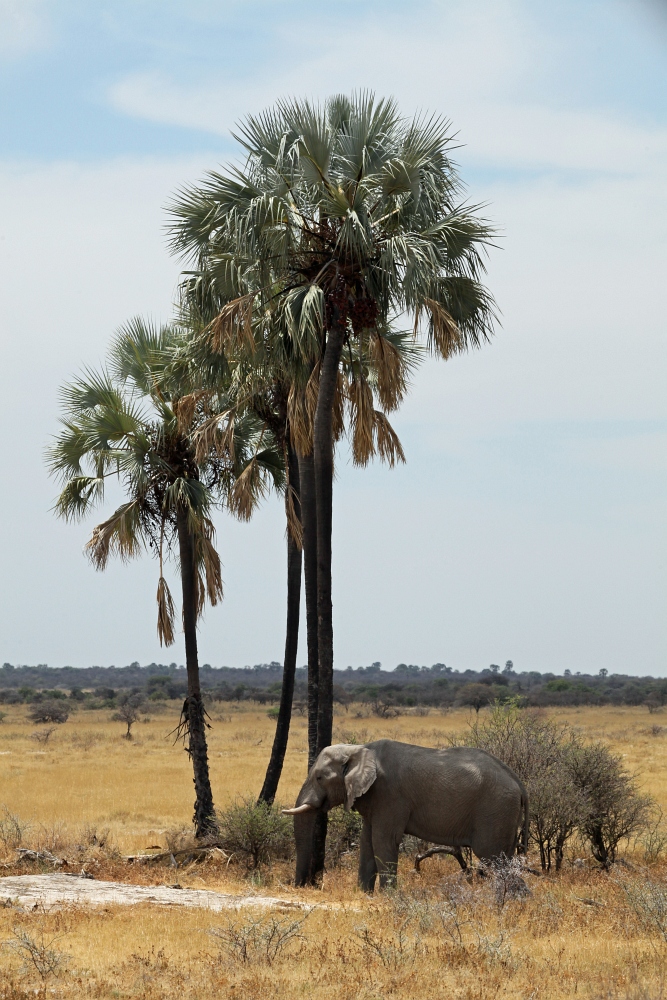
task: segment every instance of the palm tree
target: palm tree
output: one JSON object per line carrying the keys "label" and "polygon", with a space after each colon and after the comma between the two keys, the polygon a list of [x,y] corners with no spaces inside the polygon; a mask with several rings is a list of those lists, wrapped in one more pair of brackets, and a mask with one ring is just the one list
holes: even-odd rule
{"label": "palm tree", "polygon": [[[226,303],[218,318],[218,330],[230,340],[269,316],[284,325],[296,353],[312,372],[305,387],[292,393],[290,418],[305,412],[305,442],[295,435],[301,455],[312,453],[315,511],[308,510],[302,473],[302,517],[315,533],[317,612],[317,753],[331,742],[333,711],[333,644],[331,574],[333,462],[345,394],[349,406],[354,460],[363,465],[376,450],[397,460],[401,449],[385,415],[399,404],[408,386],[392,337],[402,316],[410,315],[414,334],[442,359],[480,345],[490,338],[494,316],[493,300],[480,281],[484,271],[483,252],[493,233],[474,207],[461,203],[461,183],[448,154],[452,141],[448,123],[436,117],[401,118],[395,102],[361,94],[349,99],[339,95],[320,107],[307,101],[282,101],[262,115],[243,120],[237,135],[247,154],[245,167],[209,174],[202,185],[183,191],[173,207],[173,248],[192,257],[199,272],[223,289]],[[375,384],[365,374],[363,358],[374,357]],[[345,355],[352,375],[346,390],[340,373]]]}
{"label": "palm tree", "polygon": [[193,764],[195,792],[194,823],[197,838],[210,835],[217,829],[208,766],[205,713],[200,690],[196,627],[207,600],[214,606],[222,597],[221,571],[211,514],[216,504],[226,502],[238,512],[249,514],[267,484],[267,475],[281,480],[280,463],[272,449],[271,434],[251,415],[229,425],[221,358],[216,365],[195,366],[186,358],[191,332],[175,324],[157,329],[137,319],[120,331],[109,352],[107,366],[100,372],[88,371],[61,389],[64,428],[49,451],[50,470],[64,482],[55,506],[56,513],[68,520],[82,517],[104,500],[106,480],[115,476],[122,484],[127,500],[94,529],[86,550],[96,568],[104,569],[112,553],[126,560],[149,548],[158,556],[160,568],[157,595],[159,640],[169,646],[174,640],[174,603],[163,572],[165,546],[176,551],[180,570],[188,687],[179,727]]}

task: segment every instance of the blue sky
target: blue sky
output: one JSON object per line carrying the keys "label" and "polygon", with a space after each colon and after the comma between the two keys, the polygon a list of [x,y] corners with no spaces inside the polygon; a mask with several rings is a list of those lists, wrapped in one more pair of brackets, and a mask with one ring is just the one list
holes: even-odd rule
{"label": "blue sky", "polygon": [[[408,453],[406,468],[353,470],[344,447],[339,456],[336,495],[335,631],[337,663],[445,662],[460,669],[513,659],[518,669],[667,672],[665,632],[665,327],[662,289],[667,261],[667,4],[648,0],[550,3],[513,0],[392,3],[357,0],[332,6],[317,2],[65,2],[0,0],[0,331],[6,363],[0,375],[0,408],[6,440],[16,441],[0,502],[0,538],[4,559],[0,660],[78,664],[183,659],[181,649],[159,651],[154,630],[155,568],[148,559],[97,575],[80,554],[89,526],[58,525],[49,512],[55,488],[44,472],[41,452],[57,425],[57,385],[84,364],[97,364],[114,329],[135,312],[167,319],[180,266],[165,250],[163,207],[176,188],[238,153],[230,132],[238,118],[290,93],[317,97],[361,87],[396,96],[407,114],[427,108],[449,117],[462,145],[456,154],[471,200],[484,202],[502,237],[490,257],[488,281],[503,314],[493,346],[446,364],[426,363],[395,423]],[[248,527],[221,517],[218,526],[227,592],[224,608],[209,612],[200,636],[203,660],[238,665],[282,658],[284,559],[280,502],[274,499]]]}

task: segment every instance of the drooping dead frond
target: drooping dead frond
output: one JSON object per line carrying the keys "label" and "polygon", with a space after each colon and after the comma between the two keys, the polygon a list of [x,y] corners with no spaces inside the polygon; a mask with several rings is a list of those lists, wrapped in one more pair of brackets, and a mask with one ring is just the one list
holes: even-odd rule
{"label": "drooping dead frond", "polygon": [[197,406],[201,399],[210,394],[208,391],[200,391],[188,394],[173,402],[173,408],[177,421],[177,425],[178,431],[182,434],[187,433],[192,424]]}
{"label": "drooping dead frond", "polygon": [[337,377],[336,388],[334,396],[332,415],[332,431],[334,443],[341,439],[345,429],[344,420],[345,384],[342,373],[339,371]]}
{"label": "drooping dead frond", "polygon": [[374,413],[374,422],[377,441],[377,448],[382,460],[387,462],[391,468],[399,461],[405,463],[405,455],[400,441],[397,435],[385,414],[376,410]]}
{"label": "drooping dead frond", "polygon": [[203,614],[205,606],[206,594],[206,589],[201,566],[198,566],[195,574],[195,592],[196,614],[198,620]]}
{"label": "drooping dead frond", "polygon": [[139,500],[133,500],[121,506],[105,521],[94,528],[90,539],[86,545],[85,550],[97,570],[103,570],[106,566],[110,554],[117,554],[125,561],[137,555],[141,548],[141,540],[139,536],[138,511]]}
{"label": "drooping dead frond", "polygon": [[174,603],[168,586],[163,576],[160,576],[158,584],[157,595],[158,612],[157,629],[158,637],[161,645],[168,646],[174,644],[174,622],[175,612]]}
{"label": "drooping dead frond", "polygon": [[256,294],[253,292],[228,302],[209,326],[211,347],[218,353],[224,353],[226,348],[246,346],[252,353],[254,349],[254,341],[252,327],[252,319],[253,305]]}
{"label": "drooping dead frond", "polygon": [[[455,321],[445,307],[434,299],[424,298],[423,304],[430,314],[429,333],[429,346],[444,359],[448,358],[465,349],[465,340]],[[418,325],[421,310],[417,309],[415,316],[415,333]]]}
{"label": "drooping dead frond", "polygon": [[287,525],[287,529],[289,536],[300,550],[303,544],[303,534],[302,523],[297,511],[298,496],[292,485],[288,484],[286,489],[285,500]]}
{"label": "drooping dead frond", "polygon": [[210,604],[214,606],[223,599],[223,586],[221,574],[221,564],[219,555],[214,545],[215,531],[214,524],[207,518],[203,518],[202,523],[202,530],[196,535],[196,550],[197,562],[203,566],[206,586],[206,594]]}
{"label": "drooping dead frond", "polygon": [[372,392],[367,382],[361,379],[354,379],[349,386],[349,393],[352,429],[352,442],[353,460],[355,465],[365,466],[375,453],[375,447],[373,438],[374,420],[374,413]]}
{"label": "drooping dead frond", "polygon": [[235,425],[235,411],[230,410],[222,414],[216,414],[206,419],[192,434],[192,439],[195,446],[195,458],[198,463],[202,463],[211,451],[215,451],[221,458],[227,456],[232,463],[235,457],[234,441]]}
{"label": "drooping dead frond", "polygon": [[230,499],[230,507],[239,519],[246,521],[250,519],[255,508],[266,492],[266,486],[258,458],[254,455],[235,482]]}
{"label": "drooping dead frond", "polygon": [[320,367],[319,363],[315,365],[307,383],[305,393],[305,405],[307,417],[311,428],[314,426],[315,416],[319,393]]}
{"label": "drooping dead frond", "polygon": [[290,438],[299,456],[309,455],[312,450],[312,429],[313,425],[308,414],[305,399],[305,392],[299,388],[293,383],[290,388],[287,405],[287,409],[290,432]]}
{"label": "drooping dead frond", "polygon": [[390,341],[380,335],[370,337],[370,353],[377,375],[377,391],[380,402],[384,410],[390,411],[396,409],[400,404],[407,390],[407,381],[405,368],[398,350]]}

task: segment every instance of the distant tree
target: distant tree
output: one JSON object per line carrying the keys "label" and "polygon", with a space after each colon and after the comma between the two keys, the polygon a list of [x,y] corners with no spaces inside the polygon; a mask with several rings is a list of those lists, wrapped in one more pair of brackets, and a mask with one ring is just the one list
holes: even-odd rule
{"label": "distant tree", "polygon": [[34,704],[29,714],[30,720],[35,723],[53,723],[62,724],[66,722],[69,716],[69,710],[63,703],[57,700],[46,700]]}
{"label": "distant tree", "polygon": [[495,664],[491,664],[489,668],[491,672],[495,674],[499,672],[501,670],[500,669],[499,665]]}
{"label": "distant tree", "polygon": [[514,669],[513,660],[507,660],[504,668],[503,673],[508,675],[512,673]]}
{"label": "distant tree", "polygon": [[474,708],[477,715],[481,708],[489,704],[491,700],[490,687],[480,683],[471,683],[464,686],[460,689],[458,699],[461,705]]}
{"label": "distant tree", "polygon": [[124,723],[127,728],[125,735],[125,739],[132,740],[131,730],[132,726],[139,720],[144,709],[143,695],[138,694],[126,696],[122,703],[112,717],[113,721],[119,721]]}
{"label": "distant tree", "polygon": [[607,668],[601,668],[598,673],[599,677],[603,678],[603,679],[607,677],[608,673],[608,672]]}

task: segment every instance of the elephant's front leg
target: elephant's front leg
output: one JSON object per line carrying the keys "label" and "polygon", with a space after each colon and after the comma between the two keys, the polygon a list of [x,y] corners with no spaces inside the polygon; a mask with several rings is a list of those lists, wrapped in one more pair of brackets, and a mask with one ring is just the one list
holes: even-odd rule
{"label": "elephant's front leg", "polygon": [[373,892],[375,884],[377,870],[373,848],[371,825],[367,819],[364,818],[361,837],[358,876],[358,882],[361,889],[365,892]]}
{"label": "elephant's front leg", "polygon": [[397,876],[398,856],[401,836],[395,835],[393,831],[384,832],[373,828],[373,850],[375,863],[380,877],[380,888],[384,889],[395,885]]}

